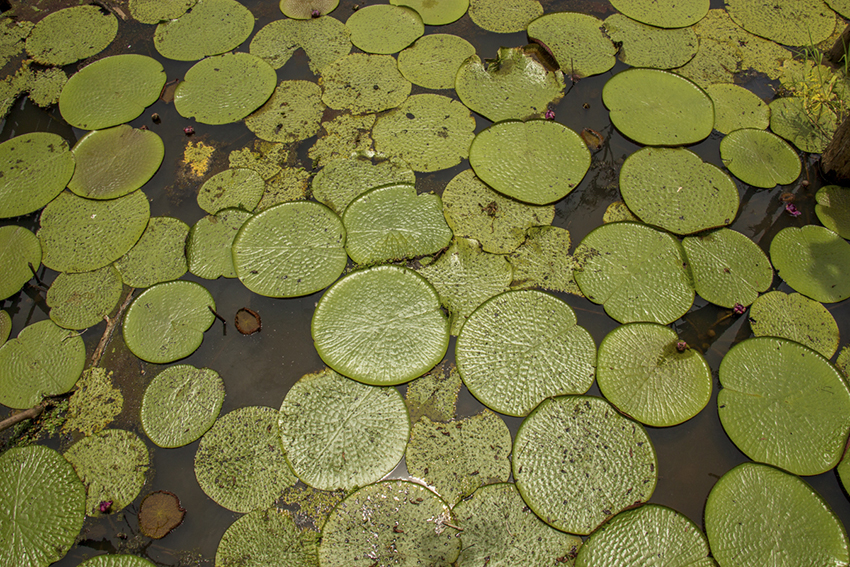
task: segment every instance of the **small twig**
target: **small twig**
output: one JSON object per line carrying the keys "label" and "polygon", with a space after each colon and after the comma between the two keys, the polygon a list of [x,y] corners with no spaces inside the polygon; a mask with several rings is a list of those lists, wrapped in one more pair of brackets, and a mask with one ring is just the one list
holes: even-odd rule
{"label": "small twig", "polygon": [[42,287],[40,288],[45,290],[43,281],[40,278],[37,273],[37,271],[31,262],[28,262],[28,265],[38,285]]}
{"label": "small twig", "polygon": [[131,302],[135,288],[131,288],[115,316],[112,318],[105,317],[107,324],[106,328],[94,352],[91,360],[90,367],[97,367],[110,340],[114,331],[115,327],[120,320],[123,313]]}
{"label": "small twig", "polygon": [[0,431],[2,431],[25,420],[34,418],[40,415],[50,402],[45,400],[33,407],[16,414],[0,422]]}
{"label": "small twig", "polygon": [[460,532],[464,532],[463,528],[461,528],[455,525],[451,524],[447,522],[442,522],[442,525],[448,527],[452,528]]}
{"label": "small twig", "polygon": [[212,307],[208,305],[207,307],[214,316],[223,323],[223,336],[226,336],[226,320],[220,315]]}

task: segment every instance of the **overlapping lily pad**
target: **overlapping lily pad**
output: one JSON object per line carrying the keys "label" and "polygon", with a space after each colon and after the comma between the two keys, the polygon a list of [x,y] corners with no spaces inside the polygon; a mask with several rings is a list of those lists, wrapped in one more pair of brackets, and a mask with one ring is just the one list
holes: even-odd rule
{"label": "overlapping lily pad", "polygon": [[221,172],[208,179],[200,188],[197,198],[199,207],[212,215],[228,208],[236,208],[248,211],[254,209],[261,200],[266,185],[260,174],[253,170],[242,168],[232,168]]}
{"label": "overlapping lily pad", "polygon": [[568,533],[587,535],[603,522],[627,507],[646,501],[652,496],[658,479],[657,460],[653,445],[642,426],[622,416],[602,398],[584,396],[559,396],[542,401],[521,425],[515,437],[512,461],[514,479],[524,501],[545,523]]}
{"label": "overlapping lily pad", "polygon": [[452,420],[456,414],[456,407],[458,395],[462,386],[462,381],[454,363],[441,363],[429,372],[407,384],[405,400],[412,423],[418,421],[423,415],[434,421],[445,422]]}
{"label": "overlapping lily pad", "polygon": [[774,134],[763,130],[747,128],[734,131],[722,139],[720,146],[721,157],[725,166],[741,181],[760,188],[772,188],[778,184],[783,185],[792,183],[799,175],[802,167],[799,157],[791,146]]}
{"label": "overlapping lily pad", "polygon": [[850,297],[850,244],[832,231],[816,225],[807,225],[801,228],[788,227],[779,232],[770,243],[770,257],[781,278],[796,291],[813,299],[825,303],[834,303]]}
{"label": "overlapping lily pad", "polygon": [[466,40],[458,36],[447,34],[429,34],[418,39],[414,45],[403,50],[398,56],[398,66],[400,71],[405,78],[415,84],[432,89],[449,89],[454,87],[457,70],[466,59],[475,53],[475,47]]}
{"label": "overlapping lily pad", "polygon": [[25,228],[13,225],[0,227],[0,298],[4,299],[11,296],[20,291],[24,284],[33,278],[33,271],[39,268],[42,258],[42,248],[38,238]]}
{"label": "overlapping lily pad", "polygon": [[233,242],[238,232],[251,214],[243,210],[237,209],[224,209],[213,216],[209,215],[199,220],[190,230],[186,248],[186,253],[189,271],[193,274],[206,279],[215,279],[221,276],[228,278],[236,278],[236,273],[233,265],[232,246]]}
{"label": "overlapping lily pad", "polygon": [[171,362],[189,355],[199,347],[203,340],[203,334],[212,324],[215,318],[212,312],[216,305],[209,292],[202,285],[189,281],[176,281],[154,285],[137,297],[126,311],[123,329],[124,338],[128,348],[140,359],[159,364]]}
{"label": "overlapping lily pad", "polygon": [[250,44],[250,52],[260,57],[276,69],[282,67],[299,47],[307,54],[310,70],[318,75],[325,66],[348,54],[351,50],[350,33],[343,23],[332,17],[322,17],[303,20],[291,19],[275,20],[256,33]]}
{"label": "overlapping lily pad", "polygon": [[67,329],[81,330],[95,325],[102,321],[119,302],[123,287],[121,275],[111,264],[94,271],[74,274],[60,273],[48,290],[46,301],[50,309],[50,318],[58,325]]}
{"label": "overlapping lily pad", "polygon": [[179,279],[188,269],[185,248],[189,230],[188,225],[178,219],[171,217],[153,217],[139,240],[133,248],[114,263],[121,275],[121,279],[128,285],[137,288],[146,288],[158,283]]}
{"label": "overlapping lily pad", "polygon": [[770,107],[757,95],[741,86],[730,83],[720,83],[707,86],[706,91],[713,101],[715,110],[715,119],[714,128],[724,134],[728,134],[735,130],[746,128],[767,129],[770,123]]}
{"label": "overlapping lily pad", "polygon": [[778,291],[772,291],[759,297],[752,305],[749,312],[750,326],[755,336],[769,336],[785,338],[802,344],[818,352],[827,358],[831,358],[838,348],[839,342],[839,328],[837,322],[824,305],[796,293],[788,294]]}
{"label": "overlapping lily pad", "polygon": [[617,56],[623,62],[633,67],[647,67],[661,69],[671,69],[686,64],[698,51],[699,41],[693,29],[689,27],[678,29],[664,29],[641,23],[622,14],[613,14],[604,20],[604,29],[612,41],[621,44]]}
{"label": "overlapping lily pad", "polygon": [[846,239],[850,238],[850,189],[834,185],[828,185],[820,188],[815,196],[817,202],[815,209],[818,218],[824,226]]}
{"label": "overlapping lily pad", "polygon": [[432,286],[421,276],[409,269],[393,266],[380,266],[354,272],[338,281],[325,292],[314,312],[311,329],[315,347],[324,362],[339,373],[364,383],[378,385],[394,385],[412,380],[436,365],[443,357],[448,346],[449,332],[448,320],[441,310],[438,295]]}
{"label": "overlapping lily pad", "polygon": [[410,431],[407,409],[401,396],[395,388],[370,386],[346,378],[329,369],[302,377],[287,393],[280,410],[279,426],[282,443],[289,463],[300,480],[309,486],[323,490],[348,490],[378,481],[394,469],[404,455]]}
{"label": "overlapping lily pad", "polygon": [[175,19],[180,17],[196,4],[198,0],[129,0],[128,7],[133,18],[142,23],[147,24],[157,24],[163,21]]}
{"label": "overlapping lily pad", "polygon": [[822,0],[777,0],[770,2],[759,0],[726,0],[726,9],[732,20],[746,30],[754,34],[784,45],[795,46],[805,46],[814,45],[828,38],[835,28],[835,14]]}
{"label": "overlapping lily pad", "polygon": [[537,287],[549,290],[582,295],[573,277],[574,257],[568,253],[572,243],[568,230],[552,226],[529,227],[526,241],[508,257],[514,273],[514,281],[511,286],[515,289],[521,289]]}
{"label": "overlapping lily pad", "polygon": [[476,136],[469,150],[469,159],[476,176],[495,190],[515,199],[536,205],[548,204],[560,200],[575,188],[585,175],[590,165],[590,154],[580,136],[570,129],[554,121],[540,120],[531,120],[527,122],[507,121],[496,124],[481,132]]}
{"label": "overlapping lily pad", "polygon": [[40,64],[61,67],[97,54],[108,46],[117,35],[118,19],[109,11],[97,5],[87,5],[67,8],[48,14],[36,24],[26,41],[26,50],[29,56]]}
{"label": "overlapping lily pad", "polygon": [[641,0],[611,0],[612,6],[630,18],[646,24],[662,28],[682,28],[693,25],[702,19],[708,12],[710,4],[709,0],[693,0],[689,2],[678,2],[674,0],[658,0],[648,3]]}
{"label": "overlapping lily pad", "polygon": [[166,80],[166,74],[161,64],[153,58],[137,54],[121,54],[99,60],[73,75],[62,90],[59,100],[59,108],[63,118],[70,124],[83,130],[97,130],[114,126],[133,120],[158,99]]}
{"label": "overlapping lily pad", "polygon": [[68,142],[56,134],[44,132],[34,132],[15,137],[0,144],[0,217],[9,218],[34,212],[44,206],[61,193],[73,174],[75,166],[74,155],[69,151]]}
{"label": "overlapping lily pad", "polygon": [[434,2],[427,0],[391,0],[390,4],[401,6],[406,6],[416,11],[421,17],[424,24],[433,26],[449,24],[459,19],[466,13],[470,3],[469,0],[439,0]]}
{"label": "overlapping lily pad", "polygon": [[322,69],[320,84],[323,88],[322,100],[329,107],[336,110],[349,110],[354,114],[378,112],[399,106],[407,98],[412,84],[400,74],[395,58],[389,55],[377,55],[357,53],[348,55],[329,64]]}
{"label": "overlapping lily pad", "polygon": [[317,17],[316,14],[323,16],[328,14],[335,10],[339,3],[339,0],[280,0],[279,7],[282,13],[289,18],[296,19],[305,20]]}
{"label": "overlapping lily pad", "polygon": [[236,0],[199,0],[189,12],[176,19],[162,22],[158,25],[154,34],[154,47],[164,57],[181,61],[195,61],[210,56],[217,55],[233,50],[248,38],[253,30],[254,17],[250,11]]}
{"label": "overlapping lily pad", "polygon": [[288,143],[300,141],[316,135],[319,130],[324,107],[321,100],[321,89],[314,82],[297,80],[298,81],[282,81],[276,88],[270,99],[260,108],[245,119],[246,126],[259,138],[266,141]]}
{"label": "overlapping lily pad", "polygon": [[351,35],[351,43],[365,53],[388,54],[396,53],[407,47],[424,34],[424,25],[421,17],[417,11],[409,7],[389,4],[376,4],[363,7],[351,15],[345,23]]}
{"label": "overlapping lily pad", "polygon": [[215,564],[223,566],[250,565],[257,567],[270,567],[274,565],[282,567],[298,567],[318,564],[316,542],[298,527],[288,512],[275,508],[264,510],[256,510],[237,519],[224,533],[219,543],[215,558]]}
{"label": "overlapping lily pad", "polygon": [[804,100],[799,97],[786,97],[774,100],[770,105],[770,129],[777,135],[789,141],[800,150],[811,153],[821,153],[825,150],[837,128],[838,124],[837,116],[828,107],[823,107],[819,110],[813,111],[806,108]]}
{"label": "overlapping lily pad", "polygon": [[558,12],[544,15],[529,23],[526,31],[531,40],[542,43],[551,53],[564,73],[576,78],[581,78],[606,72],[614,66],[616,49],[611,41],[602,30],[603,22],[594,16],[573,12]]}
{"label": "overlapping lily pad", "polygon": [[373,188],[385,185],[404,183],[413,185],[416,180],[415,174],[404,161],[398,158],[384,159],[374,159],[364,156],[359,156],[348,159],[340,159],[332,161],[320,170],[313,179],[311,185],[313,197],[341,216],[346,208],[356,197]]}

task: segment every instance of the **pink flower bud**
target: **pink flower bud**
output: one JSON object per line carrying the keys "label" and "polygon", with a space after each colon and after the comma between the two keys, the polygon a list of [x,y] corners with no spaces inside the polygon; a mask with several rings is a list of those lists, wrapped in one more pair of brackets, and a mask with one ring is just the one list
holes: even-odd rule
{"label": "pink flower bud", "polygon": [[183,129],[183,130],[186,135],[189,136],[193,135],[195,132],[194,128],[190,126],[188,126]]}

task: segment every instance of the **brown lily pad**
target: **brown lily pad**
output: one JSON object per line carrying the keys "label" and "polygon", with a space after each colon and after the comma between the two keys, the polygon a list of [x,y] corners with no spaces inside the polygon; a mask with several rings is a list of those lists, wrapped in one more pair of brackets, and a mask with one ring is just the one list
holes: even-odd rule
{"label": "brown lily pad", "polygon": [[249,335],[261,331],[261,319],[259,314],[246,306],[237,311],[235,319],[235,324],[238,331],[245,335]]}
{"label": "brown lily pad", "polygon": [[180,505],[179,498],[173,493],[166,491],[159,491],[148,494],[141,503],[138,517],[140,529],[145,536],[159,540],[181,524],[186,512]]}

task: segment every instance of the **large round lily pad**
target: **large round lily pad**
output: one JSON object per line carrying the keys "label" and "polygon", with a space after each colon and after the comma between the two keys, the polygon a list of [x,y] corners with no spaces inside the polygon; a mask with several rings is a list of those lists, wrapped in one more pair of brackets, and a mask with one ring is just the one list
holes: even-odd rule
{"label": "large round lily pad", "polygon": [[783,185],[792,183],[800,174],[802,167],[799,156],[789,144],[774,134],[760,129],[745,128],[731,132],[720,143],[721,158],[730,172],[743,182],[762,188],[772,188],[778,184]]}
{"label": "large round lily pad", "polygon": [[698,85],[683,77],[663,70],[651,69],[630,69],[617,74],[606,83],[603,89],[603,101],[610,111],[610,118],[616,128],[626,136],[642,144],[651,145],[681,145],[699,142],[710,134],[714,125],[714,107],[711,99]]}
{"label": "large round lily pad", "polygon": [[[617,56],[623,62],[633,67],[647,67],[661,69],[671,69],[684,65],[696,55],[699,45],[699,39],[691,27],[676,29],[665,29],[641,23],[622,14],[615,13],[604,20],[604,28],[612,41],[621,44]],[[691,4],[680,4],[686,6]]]}
{"label": "large round lily pad", "polygon": [[44,65],[61,67],[97,54],[108,46],[117,35],[118,20],[111,12],[97,5],[87,5],[66,8],[49,14],[36,24],[26,41],[26,51],[31,58]]}
{"label": "large round lily pad", "polygon": [[705,509],[705,526],[712,554],[719,564],[747,567],[763,567],[768,557],[773,565],[785,567],[815,567],[844,565],[850,561],[850,542],[842,523],[822,497],[804,481],[795,476],[766,465],[748,462],[737,466],[722,476],[709,493]]}
{"label": "large round lily pad", "polygon": [[421,17],[418,12],[408,7],[389,4],[376,4],[363,7],[351,15],[346,22],[346,26],[350,32],[352,44],[365,53],[384,54],[396,53],[407,47],[424,34],[424,25]]}
{"label": "large round lily pad", "polygon": [[536,205],[548,204],[559,200],[575,189],[586,173],[590,164],[590,154],[584,142],[574,131],[554,121],[540,120],[531,120],[527,122],[507,121],[496,124],[481,132],[475,137],[469,151],[470,164],[477,177],[497,191],[515,199]]}
{"label": "large round lily pad", "polygon": [[850,427],[850,390],[839,372],[820,354],[798,343],[779,338],[761,337],[746,340],[734,346],[724,357],[719,370],[721,389],[718,395],[718,411],[723,427],[736,446],[753,460],[778,466],[795,474],[807,475],[819,474],[833,468],[840,460]]}
{"label": "large round lily pad", "polygon": [[302,377],[287,393],[280,410],[279,424],[282,443],[289,463],[300,480],[309,486],[323,490],[348,490],[378,481],[394,469],[404,455],[410,431],[407,409],[401,396],[395,388],[370,386],[346,378],[329,369]]}
{"label": "large round lily pad", "polygon": [[49,288],[46,299],[47,304],[50,308],[50,318],[58,325],[67,329],[82,330],[100,323],[119,302],[123,287],[121,275],[111,264],[90,272],[72,274],[60,273]]}
{"label": "large round lily pad", "polygon": [[410,94],[411,84],[399,71],[396,60],[390,55],[379,55],[357,53],[347,55],[329,64],[322,69],[320,84],[323,88],[322,100],[329,107],[336,110],[349,110],[354,114],[378,112],[399,106]]}
{"label": "large round lily pad", "polygon": [[430,26],[445,25],[453,22],[459,19],[466,13],[470,3],[469,0],[440,0],[436,1],[426,0],[391,0],[390,4],[409,7],[416,11],[421,17],[424,24]]}
{"label": "large round lily pad", "polygon": [[222,536],[216,552],[215,564],[224,567],[247,565],[254,567],[304,567],[317,565],[316,555],[317,551],[316,544],[307,531],[302,532],[293,520],[289,512],[274,508],[264,510],[256,510],[237,519]]}
{"label": "large round lily pad", "polygon": [[195,61],[209,56],[221,54],[233,50],[249,37],[254,28],[254,17],[248,9],[235,0],[198,0],[191,10],[178,18],[160,23],[154,34],[154,45],[157,51],[166,58],[184,61]]}
{"label": "large round lily pad", "polygon": [[44,397],[62,394],[69,391],[74,385],[82,372],[86,355],[82,338],[76,333],[61,328],[48,319],[33,324],[23,329],[16,339],[9,340],[0,347],[0,403],[11,408],[26,409],[38,404]]}
{"label": "large round lily pad", "polygon": [[312,137],[318,133],[323,113],[325,107],[321,100],[321,90],[315,82],[297,80],[299,81],[282,81],[276,88],[270,99],[260,108],[245,119],[246,126],[259,138],[266,141],[287,143],[296,142]]}
{"label": "large round lily pad", "polygon": [[199,347],[203,340],[203,334],[212,324],[215,319],[211,309],[215,309],[215,303],[209,292],[202,285],[188,281],[175,281],[155,285],[149,288],[135,299],[126,312],[123,328],[124,339],[129,349],[138,357],[149,362],[161,364],[175,361],[189,355]]}
{"label": "large round lily pad", "polygon": [[677,334],[668,327],[652,323],[630,323],[616,328],[607,335],[600,345],[597,364],[597,379],[600,390],[607,400],[625,414],[647,425],[661,427],[676,425],[693,417],[707,405],[712,392],[712,379],[711,370],[702,355],[694,350],[677,348],[679,341]]}
{"label": "large round lily pad", "polygon": [[784,338],[798,342],[818,352],[827,358],[831,358],[838,348],[839,342],[839,328],[835,319],[822,303],[812,300],[798,293],[786,294],[780,291],[772,291],[759,297],[750,307],[749,317],[750,326],[755,336],[770,336]]}
{"label": "large round lily pad", "polygon": [[215,279],[219,277],[236,278],[236,272],[233,264],[232,245],[238,232],[251,214],[243,210],[237,209],[225,209],[218,212],[215,216],[209,215],[199,220],[190,231],[186,248],[186,253],[189,271],[194,275],[207,279]]}
{"label": "large round lily pad", "polygon": [[292,297],[311,294],[326,287],[338,278],[347,264],[347,256],[344,248],[346,232],[341,221],[330,209],[318,203],[303,201],[276,205],[250,218],[242,227],[233,242],[232,254],[235,270],[240,280],[250,290],[261,295],[272,297]]}
{"label": "large round lily pad", "polygon": [[813,299],[825,303],[834,303],[850,297],[850,244],[835,233],[826,228],[814,225],[807,225],[801,228],[787,227],[779,232],[772,240],[770,246],[770,257],[781,278],[796,291]]}
{"label": "large round lily pad", "polygon": [[0,298],[5,299],[19,292],[23,285],[33,278],[33,271],[38,269],[42,260],[42,247],[38,238],[25,228],[13,225],[0,226]]}
{"label": "large round lily pad", "polygon": [[681,244],[671,235],[644,225],[628,222],[618,222],[600,226],[587,235],[576,249],[574,256],[576,264],[574,277],[582,292],[589,300],[603,305],[607,314],[621,323],[641,321],[670,324],[689,310],[694,298],[692,279]]}
{"label": "large round lily pad", "polygon": [[562,394],[581,394],[587,391],[593,382],[596,353],[595,344],[588,331],[578,325],[573,310],[560,299],[539,290],[509,291],[486,301],[471,314],[458,335],[456,350],[457,365],[464,382],[472,394],[488,407],[503,414],[518,416],[525,416],[544,398]]}
{"label": "large round lily pad", "polygon": [[44,132],[34,132],[15,137],[0,144],[0,218],[8,218],[26,214],[36,211],[48,203],[61,193],[73,174],[75,166],[74,155],[69,151],[68,142],[56,134]]}
{"label": "large round lily pad", "polygon": [[772,0],[768,2],[761,0],[726,0],[726,9],[729,15],[739,26],[752,33],[784,45],[795,46],[813,46],[827,39],[832,33],[835,27],[835,13],[821,0]]}
{"label": "large round lily pad", "polygon": [[462,63],[469,57],[475,53],[475,47],[466,40],[458,36],[447,34],[429,34],[417,40],[415,44],[399,53],[398,58],[398,66],[400,71],[405,78],[415,84],[432,89],[449,89],[454,87],[456,74]]}
{"label": "large round lily pad", "polygon": [[409,381],[426,372],[442,359],[448,347],[449,331],[448,320],[441,310],[438,295],[432,286],[420,275],[409,269],[393,266],[381,266],[354,272],[338,281],[326,291],[317,306],[312,319],[312,334],[316,349],[326,364],[341,374],[367,384],[382,385],[394,385]]}
{"label": "large round lily pad", "polygon": [[602,398],[583,396],[559,396],[545,399],[522,423],[515,437],[512,464],[515,481],[523,499],[540,518],[553,527],[569,533],[587,535],[603,522],[627,507],[648,500],[654,491],[658,478],[657,461],[653,445],[642,426],[622,416]]}
{"label": "large round lily pad", "polygon": [[332,17],[325,18],[310,18],[305,20],[285,19],[272,21],[255,34],[250,45],[250,52],[262,58],[276,69],[284,65],[298,48],[303,49],[307,56],[310,69],[314,74],[319,74],[326,65],[348,54],[351,50],[350,33],[343,23]]}
{"label": "large round lily pad", "polygon": [[611,41],[602,31],[603,22],[594,16],[573,12],[558,12],[544,15],[529,23],[526,30],[529,38],[546,46],[557,62],[563,72],[575,78],[581,78],[606,72],[614,66],[616,49]]}
{"label": "large round lily pad", "polygon": [[273,93],[276,83],[276,73],[270,65],[258,57],[247,53],[238,52],[204,59],[196,64],[186,72],[185,80],[179,84],[174,94],[174,105],[180,115],[205,124],[226,124],[241,120],[256,110],[266,102]]}
{"label": "large round lily pad", "polygon": [[611,0],[612,6],[626,16],[639,22],[661,28],[682,28],[693,25],[702,19],[708,12],[711,0],[693,0],[686,2],[680,2],[676,0],[656,0],[652,2],[646,2],[642,0]]}
{"label": "large round lily pad", "polygon": [[816,215],[823,225],[846,239],[850,238],[850,188],[842,187],[835,185],[828,185],[820,188],[815,196],[817,203],[815,207]]}
{"label": "large round lily pad", "polygon": [[133,248],[114,263],[124,282],[131,287],[140,288],[149,287],[155,284],[178,279],[188,270],[185,249],[189,228],[183,221],[172,217],[153,217],[139,240]]}
{"label": "large round lily pad", "polygon": [[137,54],[123,54],[104,58],[86,67],[71,77],[62,90],[59,100],[59,108],[63,118],[71,125],[84,130],[97,130],[114,126],[133,120],[158,99],[166,79],[166,74],[161,64],[153,58]]}
{"label": "large round lily pad", "polygon": [[0,456],[0,541],[0,564],[11,566],[46,567],[63,557],[75,542],[85,519],[85,489],[71,465],[55,450],[39,445],[9,449]]}
{"label": "large round lily pad", "polygon": [[236,208],[251,212],[261,200],[265,187],[265,183],[261,175],[254,170],[243,168],[231,168],[223,171],[206,180],[198,192],[197,201],[201,209],[213,215],[226,208]]}

